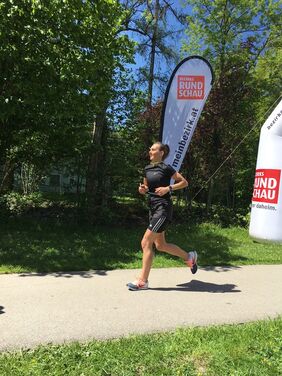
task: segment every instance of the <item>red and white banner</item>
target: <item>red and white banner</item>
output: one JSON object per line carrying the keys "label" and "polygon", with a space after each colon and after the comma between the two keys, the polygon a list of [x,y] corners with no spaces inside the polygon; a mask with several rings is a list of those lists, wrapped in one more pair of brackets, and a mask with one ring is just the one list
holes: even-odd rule
{"label": "red and white banner", "polygon": [[170,148],[170,155],[166,158],[165,163],[170,164],[175,170],[179,171],[184,157],[187,151],[199,118],[212,86],[213,80],[213,73],[212,68],[208,61],[201,57],[197,56],[191,56],[180,62],[174,70],[171,77],[166,91],[162,114],[160,135],[160,139],[164,144],[168,144]]}
{"label": "red and white banner", "polygon": [[251,237],[258,241],[266,241],[282,243],[282,100],[271,114],[264,124],[261,130],[255,178],[252,201],[251,218],[249,232]]}
{"label": "red and white banner", "polygon": [[274,204],[278,204],[279,190],[280,184],[281,170],[275,169],[257,169],[256,171],[254,187],[252,201],[261,202],[265,202]]}

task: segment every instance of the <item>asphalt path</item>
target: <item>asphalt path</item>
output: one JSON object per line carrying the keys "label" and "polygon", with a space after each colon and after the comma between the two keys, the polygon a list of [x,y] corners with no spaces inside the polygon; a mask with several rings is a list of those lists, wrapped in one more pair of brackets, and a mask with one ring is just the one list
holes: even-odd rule
{"label": "asphalt path", "polygon": [[0,275],[0,351],[25,348],[32,348],[40,344],[51,343],[55,344],[73,341],[87,341],[93,339],[106,339],[137,334],[164,331],[180,327],[214,325],[228,323],[239,323],[275,317],[282,314],[282,265],[258,265],[254,266],[199,268],[197,275],[192,275],[188,268],[152,269],[150,277],[150,290],[133,292],[126,289],[126,283],[135,279],[138,270],[92,271],[86,272],[41,274],[31,273]]}

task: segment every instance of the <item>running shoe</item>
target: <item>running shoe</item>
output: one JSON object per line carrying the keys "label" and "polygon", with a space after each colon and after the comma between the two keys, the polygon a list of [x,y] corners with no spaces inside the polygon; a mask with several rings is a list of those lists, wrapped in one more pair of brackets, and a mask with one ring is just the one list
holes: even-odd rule
{"label": "running shoe", "polygon": [[140,280],[137,280],[133,282],[127,283],[127,286],[130,291],[147,290],[148,288],[148,281],[146,282],[143,281],[139,279]]}
{"label": "running shoe", "polygon": [[197,253],[196,251],[192,251],[188,253],[188,260],[186,262],[187,266],[191,269],[192,274],[194,274],[196,273],[198,269],[197,262]]}

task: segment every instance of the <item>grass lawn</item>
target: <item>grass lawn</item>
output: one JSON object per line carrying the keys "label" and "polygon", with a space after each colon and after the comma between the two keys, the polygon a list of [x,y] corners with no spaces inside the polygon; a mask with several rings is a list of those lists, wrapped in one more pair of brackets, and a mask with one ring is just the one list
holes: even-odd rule
{"label": "grass lawn", "polygon": [[0,355],[0,364],[1,376],[33,376],[37,375],[60,376],[64,375],[77,376],[111,376],[135,376],[139,375],[156,376],[160,375],[199,376],[203,375],[222,376],[277,376],[282,375],[282,317],[275,320],[237,325],[182,329],[167,333],[137,336],[107,341],[94,341],[84,344],[74,343],[69,345],[40,347],[36,349],[12,353],[4,353]]}
{"label": "grass lawn", "polygon": [[[49,221],[37,222],[33,220],[25,221],[10,221],[10,223],[2,224],[0,228],[0,273],[37,271],[35,272],[62,271],[71,271],[97,269],[140,268],[142,255],[140,248],[140,243],[145,227],[124,226],[120,227],[96,227],[68,224],[59,224]],[[199,266],[216,265],[270,264],[282,264],[282,245],[257,244],[249,238],[247,229],[241,228],[221,228],[215,225],[206,223],[192,226],[185,224],[171,226],[167,234],[167,240],[175,243],[187,250],[196,249],[199,254]],[[153,267],[183,266],[182,260],[157,252]]]}

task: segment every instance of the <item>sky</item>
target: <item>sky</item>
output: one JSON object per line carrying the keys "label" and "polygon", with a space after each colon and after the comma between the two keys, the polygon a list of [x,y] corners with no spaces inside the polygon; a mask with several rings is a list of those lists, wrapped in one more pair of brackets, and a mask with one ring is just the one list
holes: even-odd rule
{"label": "sky", "polygon": [[[185,26],[181,25],[176,19],[174,15],[170,12],[168,12],[167,23],[167,30],[184,30],[177,34],[177,38],[167,38],[167,44],[173,47],[174,50],[180,55],[181,49],[182,40],[186,38],[184,31]],[[155,71],[157,72],[161,72],[161,74],[166,76],[167,80],[172,72],[176,64],[181,60],[180,56],[175,63],[167,64],[164,58],[156,58]],[[149,61],[139,54],[137,52],[135,55],[135,64],[130,64],[129,67],[132,70],[133,74],[138,74],[139,68],[144,66],[149,67]],[[179,11],[185,12],[191,14],[191,9],[186,6],[183,6],[183,0],[170,0],[170,4],[172,4],[173,8]],[[154,91],[153,96],[155,100],[163,97],[166,85],[162,85],[162,88],[157,82],[154,86]],[[141,36],[136,33],[129,33],[129,37],[137,41],[143,40]]]}
{"label": "sky", "polygon": [[[165,76],[167,82],[176,64],[180,62],[185,56],[181,55],[175,62],[168,65],[164,58],[156,58],[155,73],[160,72]],[[131,68],[133,73],[138,80],[137,76],[139,72],[140,67],[149,67],[149,58],[145,59],[142,55],[136,54],[135,57],[135,64],[129,65],[129,68]],[[160,0],[161,4],[168,1],[177,11],[181,11],[187,14],[191,15],[193,11],[191,6],[185,5],[185,0]],[[178,33],[178,38],[173,40],[171,38],[167,38],[168,45],[173,45],[174,49],[180,54],[183,41],[187,43],[189,42],[183,29],[182,33]],[[176,19],[171,12],[168,12],[167,27],[168,30],[176,30],[181,28],[181,25],[184,28]],[[161,88],[158,85],[158,81],[154,86],[154,100],[159,98],[163,98],[165,90],[166,85],[164,83]],[[254,30],[238,34],[241,42],[247,39],[247,37],[254,35]],[[138,35],[138,33],[132,33],[128,36],[130,37],[138,42],[142,41],[142,36]],[[253,21],[255,26],[256,20],[261,22],[260,18],[263,14],[262,12],[255,17]],[[265,39],[261,38],[261,43],[265,43]],[[146,90],[147,86],[144,85],[142,88]],[[278,3],[278,0],[274,0],[274,3]],[[151,0],[154,2],[155,4],[155,0]]]}

